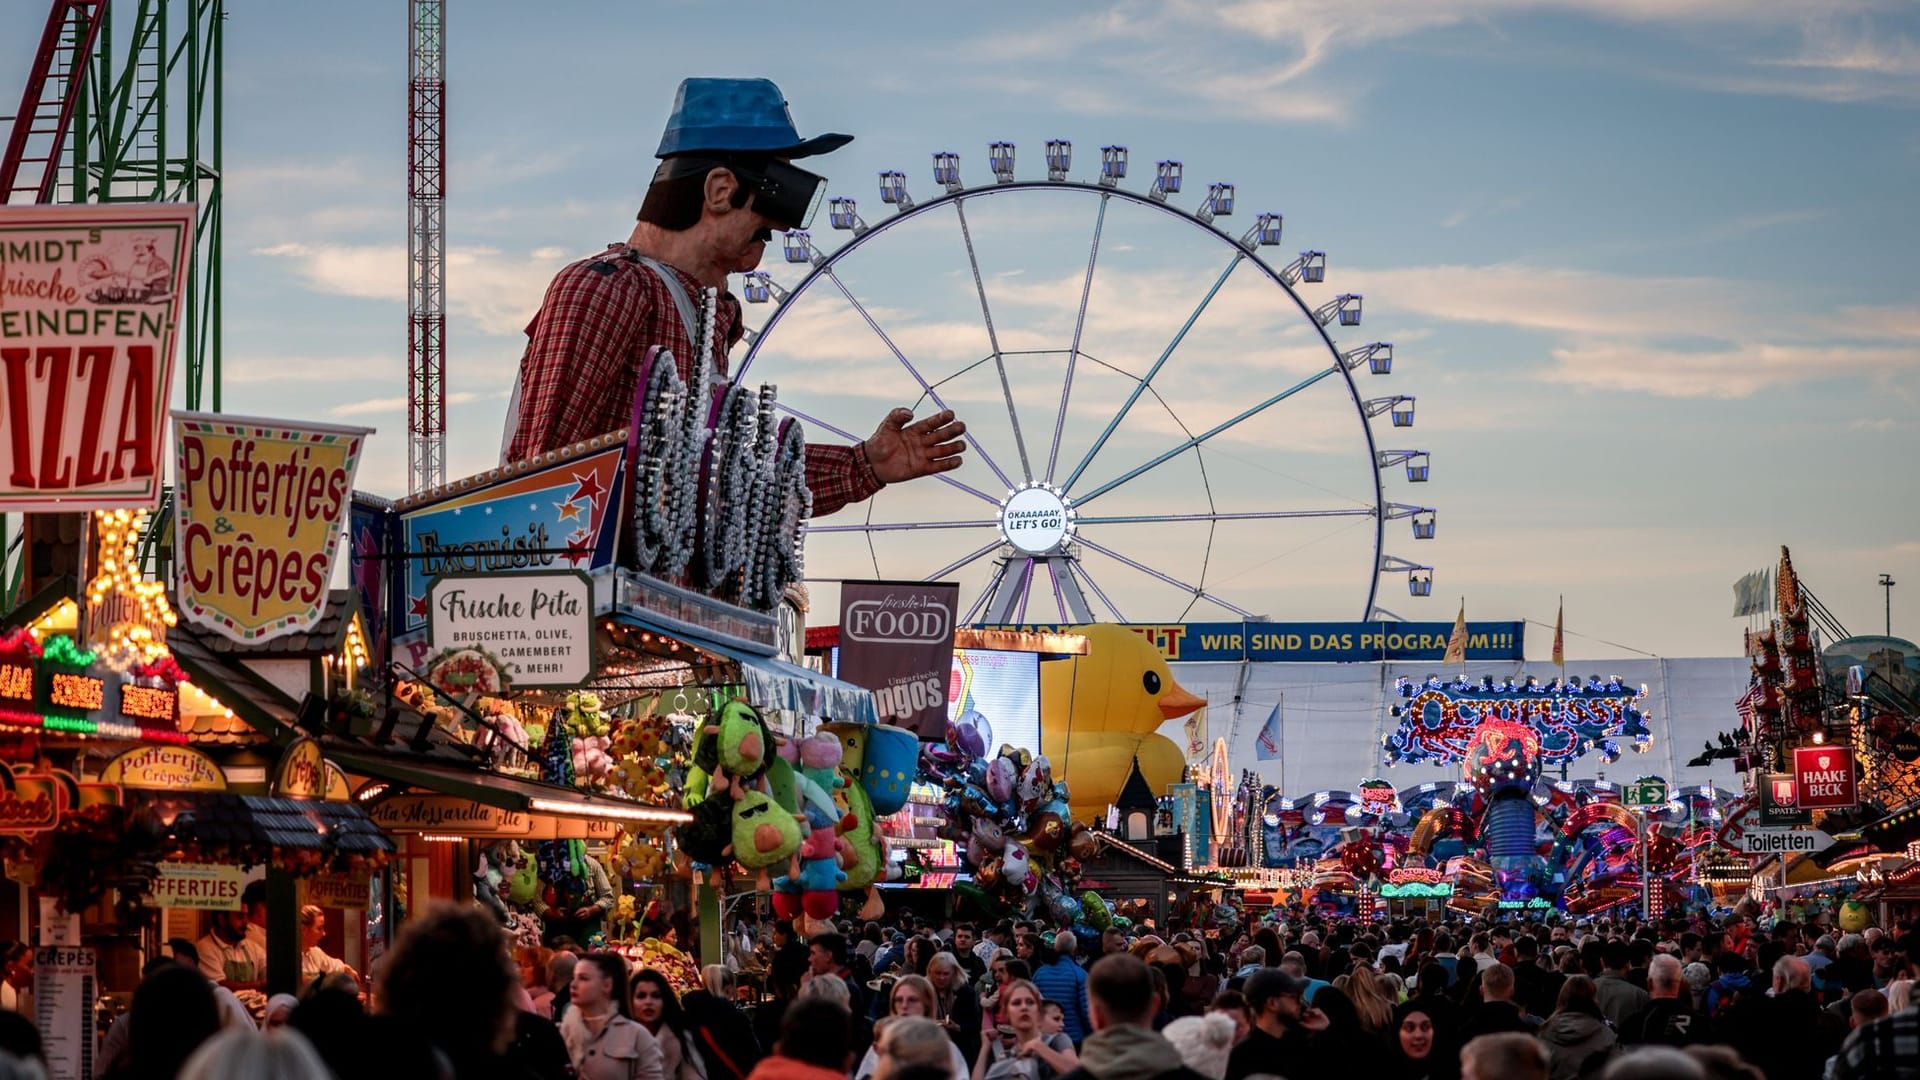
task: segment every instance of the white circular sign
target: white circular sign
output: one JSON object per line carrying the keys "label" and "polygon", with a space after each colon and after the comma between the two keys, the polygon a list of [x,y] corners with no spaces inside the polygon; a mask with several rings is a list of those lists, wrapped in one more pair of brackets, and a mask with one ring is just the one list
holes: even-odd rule
{"label": "white circular sign", "polygon": [[1072,519],[1068,504],[1061,494],[1043,487],[1028,487],[1015,492],[1003,505],[1000,517],[1000,529],[1005,540],[1022,554],[1036,556],[1055,552],[1072,533]]}

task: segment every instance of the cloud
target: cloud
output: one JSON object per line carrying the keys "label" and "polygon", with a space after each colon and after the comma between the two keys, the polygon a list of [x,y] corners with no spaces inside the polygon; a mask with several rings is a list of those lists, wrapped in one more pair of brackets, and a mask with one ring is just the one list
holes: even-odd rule
{"label": "cloud", "polygon": [[1899,422],[1892,418],[1859,418],[1850,422],[1848,426],[1849,430],[1881,433],[1894,430],[1899,426]]}
{"label": "cloud", "polygon": [[[538,309],[546,287],[555,271],[568,260],[558,248],[544,247],[524,255],[514,255],[489,247],[454,247],[447,254],[448,305],[452,313],[467,320],[480,332],[492,335],[518,335]],[[315,291],[360,298],[405,302],[407,286],[407,252],[403,245],[365,245],[289,242],[255,249],[254,254],[289,260]]]}
{"label": "cloud", "polygon": [[[331,407],[328,412],[337,417],[359,417],[404,412],[409,404],[406,396],[394,396],[367,399],[339,404]],[[456,392],[447,395],[446,405],[451,406],[465,404],[479,400],[480,395],[470,392]]]}
{"label": "cloud", "polygon": [[1545,381],[1594,389],[1651,393],[1669,397],[1746,398],[1766,389],[1843,375],[1874,376],[1920,372],[1920,350],[1913,349],[1744,343],[1732,349],[1700,351],[1664,350],[1633,342],[1616,342],[1555,348],[1552,353],[1556,366],[1541,375]]}

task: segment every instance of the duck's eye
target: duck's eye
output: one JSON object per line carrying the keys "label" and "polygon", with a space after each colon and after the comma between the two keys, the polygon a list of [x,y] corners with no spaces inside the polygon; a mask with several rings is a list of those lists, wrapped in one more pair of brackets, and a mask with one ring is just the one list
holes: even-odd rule
{"label": "duck's eye", "polygon": [[1150,670],[1143,673],[1143,685],[1147,693],[1155,695],[1159,694],[1161,690],[1161,682],[1156,672]]}

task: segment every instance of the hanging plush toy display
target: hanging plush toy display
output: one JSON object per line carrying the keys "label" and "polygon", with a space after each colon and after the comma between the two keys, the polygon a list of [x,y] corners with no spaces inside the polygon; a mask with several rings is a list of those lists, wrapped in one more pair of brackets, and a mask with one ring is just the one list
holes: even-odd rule
{"label": "hanging plush toy display", "polygon": [[852,825],[835,798],[835,793],[845,782],[839,771],[842,755],[841,741],[825,731],[792,744],[800,815],[807,823],[808,836],[799,852],[799,864],[794,873],[775,883],[774,908],[783,919],[803,912],[812,919],[827,919],[837,911],[838,893],[847,876],[841,863],[847,847],[839,835]]}

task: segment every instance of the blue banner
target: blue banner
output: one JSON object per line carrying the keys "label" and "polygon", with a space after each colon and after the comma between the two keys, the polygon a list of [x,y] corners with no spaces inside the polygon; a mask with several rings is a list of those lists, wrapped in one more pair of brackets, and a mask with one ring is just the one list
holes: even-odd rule
{"label": "blue banner", "polygon": [[[1305,662],[1442,661],[1453,626],[1452,622],[1409,622],[1309,623],[1249,622],[1158,624],[1128,624],[1128,628],[1151,640],[1169,662]],[[1524,622],[1468,622],[1467,660],[1523,661],[1524,657]],[[1067,626],[1047,625],[1004,628],[1053,632],[1071,630]]]}

